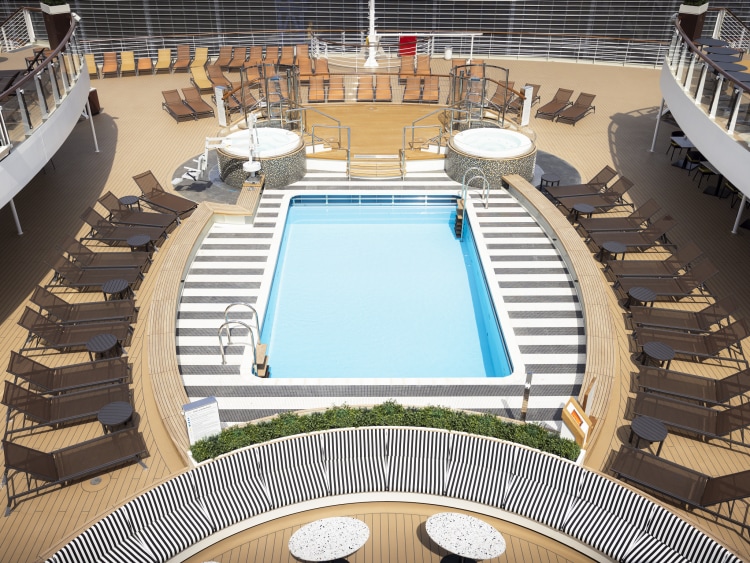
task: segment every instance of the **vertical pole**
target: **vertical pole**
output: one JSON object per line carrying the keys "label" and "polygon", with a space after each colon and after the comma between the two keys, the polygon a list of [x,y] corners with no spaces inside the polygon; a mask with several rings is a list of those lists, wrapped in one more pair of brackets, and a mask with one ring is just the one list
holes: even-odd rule
{"label": "vertical pole", "polygon": [[731,230],[732,234],[737,234],[739,226],[741,221],[742,213],[744,209],[747,202],[747,195],[743,193],[743,194],[735,221],[732,231]]}
{"label": "vertical pole", "polygon": [[94,139],[95,152],[100,152],[98,145],[97,138],[93,121],[93,115],[91,111],[90,105],[88,99],[86,103],[86,108],[89,118],[90,126],[91,126],[93,141]]}
{"label": "vertical pole", "polygon": [[664,111],[664,99],[662,98],[657,116],[654,133],[651,147],[648,152],[654,152],[655,145],[659,130],[662,116]]}
{"label": "vertical pole", "polygon": [[370,68],[375,68],[379,66],[376,60],[377,45],[378,39],[375,24],[375,0],[369,0],[369,30],[367,38],[368,50],[368,56],[364,64],[365,67]]}
{"label": "vertical pole", "polygon": [[9,203],[10,203],[10,206],[12,214],[17,230],[18,235],[22,237],[23,233],[13,199],[11,199]]}

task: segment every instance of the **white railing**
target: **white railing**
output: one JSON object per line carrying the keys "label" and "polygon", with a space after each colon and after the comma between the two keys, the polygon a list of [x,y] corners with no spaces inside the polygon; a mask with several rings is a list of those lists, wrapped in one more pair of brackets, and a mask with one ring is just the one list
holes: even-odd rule
{"label": "white railing", "polygon": [[5,51],[11,51],[35,42],[36,40],[30,12],[25,9],[20,9],[8,18],[0,28],[0,52]]}

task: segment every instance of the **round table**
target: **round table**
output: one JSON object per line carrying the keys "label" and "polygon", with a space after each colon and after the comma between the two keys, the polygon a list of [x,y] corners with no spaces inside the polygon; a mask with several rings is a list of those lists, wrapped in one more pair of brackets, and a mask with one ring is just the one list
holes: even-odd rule
{"label": "round table", "polygon": [[662,448],[663,443],[669,433],[666,426],[659,420],[646,416],[638,416],[631,422],[631,431],[629,440],[630,444],[635,434],[637,439],[634,447],[638,448],[641,440],[642,439],[648,442],[659,442],[659,446],[656,455],[659,456]]}
{"label": "round table", "polygon": [[127,195],[119,198],[120,204],[129,208],[136,206],[140,209],[140,200],[137,196],[133,195]]}
{"label": "round table", "polygon": [[119,356],[121,351],[117,337],[110,333],[102,333],[90,338],[86,343],[86,347],[89,353],[89,356],[92,361],[96,359],[102,359]]}
{"label": "round table", "polygon": [[105,300],[123,299],[129,296],[130,288],[128,281],[120,278],[117,278],[106,281],[101,287]]}
{"label": "round table", "polygon": [[738,55],[742,53],[742,51],[738,49],[732,48],[725,46],[707,46],[704,50],[704,52],[716,55]]}
{"label": "round table", "polygon": [[573,222],[577,222],[581,214],[586,215],[590,218],[593,213],[595,212],[596,208],[590,204],[580,203],[573,206]]}
{"label": "round table", "polygon": [[728,72],[741,72],[747,69],[744,66],[735,62],[720,60],[713,60],[723,71]]}
{"label": "round table", "polygon": [[671,362],[675,355],[674,349],[670,346],[664,343],[656,341],[644,343],[642,350],[642,365],[646,365],[649,359],[657,361],[660,368],[666,361],[666,369],[669,369]]}
{"label": "round table", "polygon": [[657,296],[655,292],[651,289],[639,286],[635,286],[628,290],[628,297],[624,308],[629,309],[632,304],[637,301],[644,304],[649,303],[653,304]]}
{"label": "round table", "polygon": [[97,417],[102,426],[104,433],[112,432],[126,425],[132,418],[133,412],[133,408],[130,403],[122,401],[117,401],[104,405],[99,411]]}
{"label": "round table", "polygon": [[539,188],[542,190],[546,187],[557,186],[560,184],[560,178],[554,174],[548,173],[548,174],[542,174]]}
{"label": "round table", "polygon": [[505,552],[506,546],[503,536],[494,528],[485,522],[469,515],[449,512],[435,514],[427,519],[425,527],[430,538],[443,549],[462,558],[477,560],[491,559],[499,556]]}
{"label": "round table", "polygon": [[141,249],[147,251],[151,252],[151,236],[144,234],[137,234],[128,238],[126,242],[131,249],[131,251],[137,251]]}
{"label": "round table", "polygon": [[618,254],[624,254],[627,250],[627,246],[619,242],[615,241],[605,241],[602,245],[597,255],[597,259],[601,262],[604,262],[605,256],[612,259],[612,260],[616,260]]}
{"label": "round table", "polygon": [[360,520],[349,517],[333,517],[315,521],[302,527],[293,534],[288,543],[289,550],[293,556],[304,561],[331,561],[347,557],[361,548],[369,538],[370,532],[368,526]]}
{"label": "round table", "polygon": [[727,41],[712,37],[702,37],[695,40],[694,44],[701,46],[719,47],[724,46],[728,46],[729,44]]}

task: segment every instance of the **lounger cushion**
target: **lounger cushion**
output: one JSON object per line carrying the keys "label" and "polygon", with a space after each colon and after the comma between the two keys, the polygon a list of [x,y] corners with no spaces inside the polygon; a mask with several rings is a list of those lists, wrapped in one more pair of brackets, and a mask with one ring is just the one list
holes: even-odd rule
{"label": "lounger cushion", "polygon": [[510,474],[510,468],[514,466],[518,449],[507,443],[487,439],[480,436],[465,434],[454,434],[452,441],[450,460],[446,482],[446,496],[482,503],[502,509]]}
{"label": "lounger cushion", "polygon": [[330,486],[331,495],[385,491],[386,483],[386,450],[387,428],[365,428],[358,429],[330,432],[323,435],[326,461]]}
{"label": "lounger cushion", "polygon": [[622,558],[621,563],[689,563],[689,560],[665,544],[646,534],[631,546],[629,552]]}
{"label": "lounger cushion", "polygon": [[446,470],[448,462],[448,444],[449,436],[448,432],[435,433],[435,430],[412,428],[391,428],[389,433],[388,480],[388,491],[441,495],[444,491]]}
{"label": "lounger cushion", "polygon": [[649,535],[660,541],[681,554],[692,563],[713,563],[721,560],[728,554],[725,548],[703,533],[665,508],[656,506],[654,516],[648,530]]}
{"label": "lounger cushion", "polygon": [[273,509],[288,505],[326,496],[329,490],[322,454],[319,435],[303,435],[265,444],[256,449],[262,472],[266,479]]}
{"label": "lounger cushion", "polygon": [[505,509],[527,517],[555,528],[560,528],[567,517],[568,512],[579,489],[584,471],[580,466],[557,457],[534,450],[519,447],[519,452],[513,468],[515,475],[511,478],[505,503]]}

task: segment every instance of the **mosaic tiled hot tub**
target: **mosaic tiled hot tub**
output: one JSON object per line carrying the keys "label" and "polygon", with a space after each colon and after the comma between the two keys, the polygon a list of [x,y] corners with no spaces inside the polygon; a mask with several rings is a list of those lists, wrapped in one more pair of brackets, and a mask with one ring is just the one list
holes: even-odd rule
{"label": "mosaic tiled hot tub", "polygon": [[462,182],[467,171],[474,167],[481,169],[491,185],[499,185],[503,175],[518,174],[529,181],[533,180],[536,155],[536,146],[528,137],[518,132],[496,128],[478,128],[463,131],[455,135],[449,142],[447,147],[445,169],[449,177],[455,181]]}

